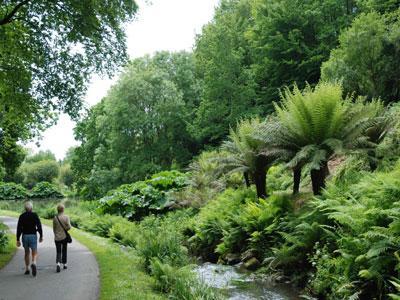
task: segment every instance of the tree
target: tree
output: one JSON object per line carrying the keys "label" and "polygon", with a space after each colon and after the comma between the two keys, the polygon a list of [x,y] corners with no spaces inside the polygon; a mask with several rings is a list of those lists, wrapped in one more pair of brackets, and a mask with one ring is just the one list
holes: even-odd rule
{"label": "tree", "polygon": [[27,163],[33,163],[45,160],[51,160],[56,161],[56,158],[54,154],[49,150],[40,150],[39,152],[35,154],[29,155],[26,157],[24,162]]}
{"label": "tree", "polygon": [[126,48],[123,24],[132,19],[137,9],[136,3],[131,0],[93,1],[67,0],[58,1],[44,0],[1,0],[0,15],[0,103],[0,127],[4,132],[18,127],[18,138],[26,139],[35,135],[53,122],[57,111],[62,111],[76,118],[82,104],[82,100],[89,77],[94,73],[111,74],[117,66],[126,61]]}
{"label": "tree", "polygon": [[143,179],[148,175],[166,169],[184,167],[197,152],[198,146],[187,130],[187,125],[193,116],[192,109],[199,97],[198,84],[194,75],[193,55],[184,52],[178,53],[156,53],[153,57],[147,56],[134,60],[125,68],[124,72],[117,83],[103,100],[89,111],[86,117],[76,126],[75,133],[77,140],[81,141],[81,145],[75,149],[72,164],[72,168],[76,178],[78,188],[87,187],[86,191],[92,197],[101,195],[117,185]]}
{"label": "tree", "polygon": [[329,57],[330,51],[338,45],[338,38],[340,30],[348,25],[355,15],[355,1],[347,1],[327,0],[323,1],[315,0],[275,0],[271,1],[255,0],[253,4],[253,14],[254,24],[248,34],[249,40],[252,46],[255,76],[258,88],[257,92],[259,104],[264,105],[269,112],[273,111],[273,101],[279,97],[279,89],[289,86],[295,83],[302,89],[306,82],[311,85],[317,84],[320,78],[320,66]]}
{"label": "tree", "polygon": [[37,183],[45,181],[47,182],[51,182],[59,176],[59,166],[57,162],[53,160],[43,160],[40,161],[23,165],[22,168],[24,175],[24,185],[29,188],[34,187]]}
{"label": "tree", "polygon": [[202,99],[196,113],[196,117],[193,123],[192,131],[202,144],[218,146],[228,134],[230,126],[234,126],[240,118],[258,115],[262,110],[257,104],[253,77],[251,66],[250,46],[247,41],[245,35],[251,23],[251,10],[249,1],[239,0],[224,0],[216,10],[214,20],[204,27],[201,34],[197,38],[194,53],[196,59],[197,73],[203,82]]}
{"label": "tree", "polygon": [[[289,153],[293,154],[286,157],[289,167],[293,168],[307,164],[311,171],[312,186],[314,194],[320,194],[325,185],[325,179],[329,173],[328,164],[329,159],[336,153],[344,153],[348,151],[357,151],[366,139],[366,130],[371,127],[376,118],[383,109],[383,104],[379,101],[365,102],[365,99],[359,98],[354,102],[353,96],[343,97],[343,90],[339,84],[320,83],[314,89],[308,86],[302,91],[295,86],[293,90],[286,88],[282,94],[281,104],[275,104],[276,113],[279,121],[280,130],[272,130],[268,132],[271,136],[267,142],[274,141],[286,141],[280,146]],[[275,148],[279,148],[279,143],[271,143]],[[280,134],[281,138],[273,137]]]}
{"label": "tree", "polygon": [[359,95],[365,95],[371,98],[380,97],[386,102],[390,102],[397,101],[400,97],[400,77],[397,66],[400,64],[400,30],[399,12],[396,14],[381,15],[375,12],[360,15],[352,24],[351,27],[344,31],[340,36],[340,46],[332,52],[329,60],[322,65],[322,80],[341,81],[346,92],[355,92]]}
{"label": "tree", "polygon": [[267,198],[266,183],[266,174],[269,168],[272,164],[275,158],[266,155],[262,152],[265,148],[265,144],[262,140],[254,138],[255,134],[260,129],[261,121],[257,118],[247,120],[243,120],[238,123],[235,130],[231,129],[230,134],[227,141],[222,144],[221,149],[229,153],[226,157],[222,156],[218,159],[222,170],[226,173],[239,172],[243,173],[247,187],[253,182],[256,187],[258,197],[263,198]]}

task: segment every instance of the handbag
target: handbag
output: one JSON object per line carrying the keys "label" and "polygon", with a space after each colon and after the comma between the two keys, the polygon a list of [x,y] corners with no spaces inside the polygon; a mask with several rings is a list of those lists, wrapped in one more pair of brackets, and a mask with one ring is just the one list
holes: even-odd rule
{"label": "handbag", "polygon": [[72,243],[72,239],[70,235],[64,227],[60,221],[57,215],[56,217],[59,223],[63,229],[66,235],[66,237],[63,241],[68,243]]}

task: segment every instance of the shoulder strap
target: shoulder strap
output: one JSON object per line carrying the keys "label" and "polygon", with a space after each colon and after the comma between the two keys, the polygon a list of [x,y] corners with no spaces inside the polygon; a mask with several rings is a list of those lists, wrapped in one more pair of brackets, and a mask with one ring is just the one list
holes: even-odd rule
{"label": "shoulder strap", "polygon": [[58,215],[56,217],[59,223],[65,232],[66,234],[67,232],[63,225],[62,224],[62,223],[59,218]]}

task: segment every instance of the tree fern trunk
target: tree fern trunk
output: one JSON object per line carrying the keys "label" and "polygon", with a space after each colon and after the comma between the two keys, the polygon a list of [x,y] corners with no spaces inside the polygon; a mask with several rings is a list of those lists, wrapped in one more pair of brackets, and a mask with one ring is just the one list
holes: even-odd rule
{"label": "tree fern trunk", "polygon": [[294,195],[299,193],[299,190],[301,178],[301,168],[294,168],[293,171],[293,193]]}
{"label": "tree fern trunk", "polygon": [[264,199],[268,197],[266,189],[266,169],[264,169],[259,171],[254,174],[254,181],[256,186],[257,196]]}
{"label": "tree fern trunk", "polygon": [[244,172],[243,174],[246,186],[248,189],[250,186],[250,181],[248,172]]}
{"label": "tree fern trunk", "polygon": [[314,195],[320,195],[325,187],[326,176],[327,177],[329,173],[327,162],[323,162],[319,169],[317,170],[318,169],[311,170],[311,173],[312,187]]}

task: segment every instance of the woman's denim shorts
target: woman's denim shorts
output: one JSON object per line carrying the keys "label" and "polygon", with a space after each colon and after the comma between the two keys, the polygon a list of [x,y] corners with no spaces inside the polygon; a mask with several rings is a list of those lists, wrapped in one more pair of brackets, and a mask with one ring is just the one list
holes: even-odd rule
{"label": "woman's denim shorts", "polygon": [[24,248],[27,249],[37,250],[37,235],[35,234],[24,234],[22,237],[22,243]]}

